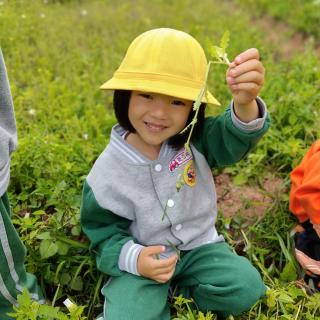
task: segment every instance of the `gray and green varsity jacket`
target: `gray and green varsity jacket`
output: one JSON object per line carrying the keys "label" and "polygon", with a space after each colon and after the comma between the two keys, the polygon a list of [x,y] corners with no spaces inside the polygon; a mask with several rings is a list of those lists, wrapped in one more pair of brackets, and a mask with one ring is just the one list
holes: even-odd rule
{"label": "gray and green varsity jacket", "polygon": [[[9,183],[10,171],[10,155],[17,145],[17,140],[16,125],[13,108],[13,104],[7,75],[3,57],[0,48],[0,320],[12,319],[6,315],[12,310],[12,305],[17,305],[17,295],[22,293],[23,288],[27,288],[32,298],[36,300],[42,299],[42,294],[34,276],[26,272],[24,262],[26,254],[26,250],[19,237],[18,234],[11,221],[11,213],[9,200],[6,192]],[[40,300],[41,304],[45,301]]]}
{"label": "gray and green varsity jacket", "polygon": [[[118,124],[112,129],[110,143],[96,161],[86,180],[84,187],[81,211],[81,221],[83,229],[91,242],[91,249],[95,253],[98,269],[111,276],[118,276],[124,271],[139,275],[137,268],[137,258],[143,246],[158,245],[166,245],[165,257],[171,255],[176,250],[190,250],[204,244],[224,241],[223,237],[217,233],[215,226],[217,211],[216,193],[211,168],[230,165],[240,160],[251,150],[266,131],[270,123],[263,100],[257,98],[262,117],[249,123],[243,123],[234,115],[233,106],[227,109],[225,113],[217,117],[206,118],[201,135],[192,141],[191,148],[192,154],[185,154],[183,149],[177,150],[163,143],[157,160],[151,161],[140,153],[123,138],[125,131]],[[177,192],[176,185],[178,181],[183,181],[181,189]]]}

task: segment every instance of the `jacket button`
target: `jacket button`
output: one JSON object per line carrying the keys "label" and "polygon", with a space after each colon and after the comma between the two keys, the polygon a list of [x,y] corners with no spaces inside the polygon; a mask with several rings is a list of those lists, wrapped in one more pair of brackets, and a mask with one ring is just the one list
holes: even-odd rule
{"label": "jacket button", "polygon": [[162,168],[161,164],[157,164],[156,166],[155,164],[155,169],[158,173],[159,172],[163,169]]}
{"label": "jacket button", "polygon": [[182,228],[182,224],[177,224],[175,228],[177,230],[175,231],[180,231]]}
{"label": "jacket button", "polygon": [[172,199],[169,199],[167,202],[167,206],[169,207],[173,207],[175,203],[174,202]]}

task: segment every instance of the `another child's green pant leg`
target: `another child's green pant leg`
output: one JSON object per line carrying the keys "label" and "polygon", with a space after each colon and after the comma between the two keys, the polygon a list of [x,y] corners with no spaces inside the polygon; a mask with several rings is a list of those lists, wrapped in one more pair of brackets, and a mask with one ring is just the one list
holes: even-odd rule
{"label": "another child's green pant leg", "polygon": [[36,280],[34,276],[26,272],[24,264],[26,250],[20,239],[16,230],[11,222],[9,201],[6,192],[0,199],[0,319],[2,320],[11,319],[7,315],[8,312],[12,312],[12,305],[17,305],[17,295],[22,292],[23,288],[27,288],[33,298],[36,300],[42,299],[41,291],[37,284]]}
{"label": "another child's green pant leg", "polygon": [[246,258],[237,255],[233,253],[227,243],[218,243],[205,245],[184,253],[180,262],[178,263],[176,272],[177,276],[175,280],[180,288],[179,292],[186,297],[192,297],[195,301],[198,308],[204,312],[211,310],[224,318],[230,314],[237,315],[249,309],[264,295],[266,288],[262,281],[261,276]]}
{"label": "another child's green pant leg", "polygon": [[169,283],[163,284],[158,283],[152,280],[126,273],[125,272],[122,276],[112,278],[103,288],[102,292],[105,297],[104,319],[111,320],[115,319],[120,320],[170,320],[170,315],[169,306],[167,302]]}

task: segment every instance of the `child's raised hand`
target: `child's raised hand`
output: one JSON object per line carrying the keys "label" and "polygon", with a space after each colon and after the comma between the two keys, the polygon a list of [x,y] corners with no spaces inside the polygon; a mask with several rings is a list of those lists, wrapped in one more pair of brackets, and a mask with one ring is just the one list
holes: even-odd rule
{"label": "child's raised hand", "polygon": [[265,68],[259,59],[260,59],[259,51],[255,48],[251,48],[238,55],[230,65],[226,73],[227,83],[232,93],[235,105],[242,106],[248,105],[253,102],[258,95],[263,85],[264,81]]}
{"label": "child's raised hand", "polygon": [[166,259],[157,259],[156,256],[159,255],[165,251],[165,246],[150,246],[142,249],[139,255],[137,265],[138,272],[143,276],[150,279],[154,280],[160,283],[165,283],[170,280],[174,273],[177,260],[177,256],[173,255]]}

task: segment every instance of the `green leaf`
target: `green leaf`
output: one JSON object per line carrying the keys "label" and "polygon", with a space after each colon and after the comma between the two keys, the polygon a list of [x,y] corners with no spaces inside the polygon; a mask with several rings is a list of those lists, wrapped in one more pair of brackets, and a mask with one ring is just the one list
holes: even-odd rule
{"label": "green leaf", "polygon": [[45,211],[41,210],[36,210],[38,211],[35,211],[31,214],[34,215],[41,215],[39,216],[46,214]]}
{"label": "green leaf", "polygon": [[56,243],[58,248],[57,252],[58,252],[59,255],[67,255],[70,247],[67,243],[58,240]]}
{"label": "green leaf", "polygon": [[287,293],[283,292],[281,292],[278,298],[279,300],[280,301],[284,303],[294,303],[294,301]]}
{"label": "green leaf", "polygon": [[71,280],[71,276],[67,273],[62,273],[60,277],[60,281],[61,285],[67,285],[69,284]]}
{"label": "green leaf", "polygon": [[216,53],[219,58],[223,58],[224,54],[225,54],[225,50],[224,49],[220,47],[215,46],[213,47]]}
{"label": "green leaf", "polygon": [[76,291],[81,291],[83,287],[83,281],[81,277],[79,276],[73,281],[72,281],[70,286],[71,288],[72,289]]}
{"label": "green leaf", "polygon": [[45,317],[41,319],[58,319],[60,320],[68,318],[65,316],[63,319],[61,312],[60,314],[59,309],[60,308],[47,305],[40,305],[39,311],[38,312],[38,316],[40,316]]}
{"label": "green leaf", "polygon": [[283,270],[280,275],[280,279],[284,281],[293,281],[297,279],[297,273],[294,265],[292,261],[288,261],[285,266]]}
{"label": "green leaf", "polygon": [[46,239],[50,239],[52,238],[50,232],[42,232],[44,233],[39,233],[41,234],[37,235],[37,239],[45,240]]}
{"label": "green leaf", "polygon": [[247,175],[243,174],[244,173],[240,173],[236,175],[233,179],[233,183],[238,186],[241,185],[245,184],[248,182],[248,178]]}
{"label": "green leaf", "polygon": [[81,233],[81,226],[79,225],[75,225],[77,226],[73,226],[71,230],[71,234],[74,236],[79,236]]}
{"label": "green leaf", "polygon": [[296,124],[296,123],[298,120],[297,116],[294,114],[290,114],[289,119],[289,124],[292,125]]}
{"label": "green leaf", "polygon": [[266,291],[267,302],[267,306],[271,309],[276,306],[276,295],[274,291],[275,290],[270,289]]}
{"label": "green leaf", "polygon": [[56,254],[58,249],[58,247],[55,242],[51,241],[53,240],[46,239],[42,241],[41,240],[40,249],[40,254],[42,259],[45,259],[50,257]]}
{"label": "green leaf", "polygon": [[225,52],[229,44],[230,37],[230,33],[229,31],[225,31],[221,39],[220,44],[220,46],[223,50],[225,54]]}

